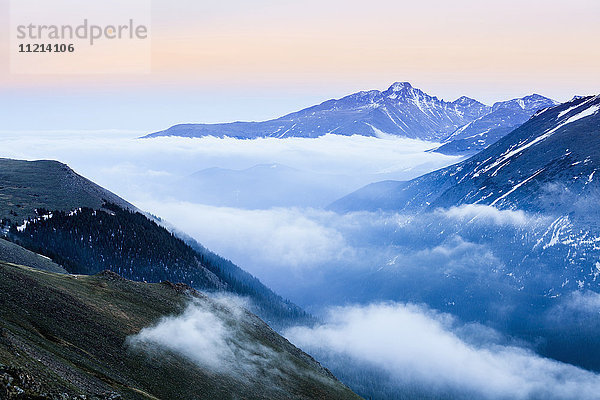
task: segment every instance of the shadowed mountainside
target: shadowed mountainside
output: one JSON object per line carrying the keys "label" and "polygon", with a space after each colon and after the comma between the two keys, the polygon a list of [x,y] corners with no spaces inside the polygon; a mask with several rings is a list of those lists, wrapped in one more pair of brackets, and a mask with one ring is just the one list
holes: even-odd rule
{"label": "shadowed mountainside", "polygon": [[[126,280],[111,272],[104,272],[95,276],[57,274],[0,262],[0,397],[10,399],[71,399],[81,395],[99,399],[238,399],[359,399],[310,357],[273,331],[257,317],[246,311],[222,304],[203,295],[184,285],[138,283]],[[233,351],[261,346],[266,353],[248,359],[254,374],[231,375],[198,363],[183,353],[153,345],[131,346],[127,338],[156,323],[164,316],[181,314],[192,300],[196,308],[213,316],[220,324],[235,328],[235,337],[226,340]],[[270,366],[265,369],[260,362]]]}

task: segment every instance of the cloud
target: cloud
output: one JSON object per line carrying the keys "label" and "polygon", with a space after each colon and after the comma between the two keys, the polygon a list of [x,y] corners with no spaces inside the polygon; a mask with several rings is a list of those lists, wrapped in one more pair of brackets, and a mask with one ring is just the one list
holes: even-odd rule
{"label": "cloud", "polygon": [[[379,376],[381,386],[395,386],[398,394],[406,387],[419,387],[423,393],[458,393],[460,398],[513,399],[595,399],[600,388],[600,376],[573,366],[537,356],[529,350],[513,346],[490,343],[479,339],[471,341],[467,332],[453,317],[417,305],[396,303],[382,303],[363,306],[353,306],[331,309],[326,324],[314,328],[296,327],[288,330],[285,334],[292,342],[315,355],[330,360],[332,372],[350,376],[352,364],[336,363],[334,359],[353,359],[361,365],[369,365],[386,373]],[[495,337],[486,328],[478,331],[490,339]]]}
{"label": "cloud", "polygon": [[308,269],[322,261],[336,259],[349,249],[341,233],[333,227],[321,223],[318,216],[320,211],[294,208],[277,208],[266,210],[247,210],[224,207],[216,207],[184,202],[164,202],[149,201],[140,203],[144,209],[161,216],[171,223],[194,237],[209,248],[241,262],[241,265],[270,266],[293,270]]}
{"label": "cloud", "polygon": [[156,326],[145,328],[136,336],[130,339],[130,344],[134,346],[142,342],[156,344],[184,355],[204,366],[220,371],[226,371],[227,361],[234,357],[233,349],[229,346],[228,341],[231,334],[215,315],[199,307],[189,306],[181,316],[164,318]]}
{"label": "cloud", "polygon": [[[259,164],[279,163],[303,171],[305,177],[332,175],[332,185],[340,188],[343,195],[373,181],[385,179],[408,179],[458,161],[459,158],[424,151],[436,145],[432,143],[395,137],[383,139],[369,137],[329,135],[314,139],[303,138],[240,140],[229,138],[187,138],[167,137],[139,140],[140,132],[98,131],[78,132],[8,132],[0,132],[1,142],[0,157],[27,159],[54,159],[67,163],[78,172],[127,199],[134,202],[140,199],[163,199],[169,197],[179,200],[184,185],[189,185],[184,178],[200,170],[215,167],[237,170],[247,169]],[[323,181],[319,183],[315,188],[322,187]]]}
{"label": "cloud", "polygon": [[[225,256],[260,279],[277,292],[314,311],[324,305],[343,304],[342,299],[353,296],[354,301],[371,301],[375,299],[410,300],[412,295],[431,294],[449,284],[457,287],[459,282],[491,293],[482,282],[505,281],[509,285],[516,279],[503,273],[504,264],[498,238],[510,238],[531,228],[530,224],[521,224],[530,217],[504,212],[498,214],[485,208],[453,210],[447,216],[445,211],[440,210],[430,214],[410,215],[380,212],[360,212],[341,215],[333,212],[309,208],[275,208],[264,210],[246,210],[234,208],[209,206],[172,200],[174,201],[145,201],[137,204],[155,215],[159,215],[209,248]],[[445,292],[446,302],[457,301],[456,293]],[[429,284],[429,290],[416,293],[425,279]],[[465,223],[466,218],[472,219],[474,215],[479,217],[473,223]]]}
{"label": "cloud", "polygon": [[452,207],[448,209],[439,209],[435,212],[450,218],[455,219],[463,222],[476,223],[481,221],[501,226],[510,225],[517,227],[529,227],[534,222],[538,222],[542,217],[530,215],[521,210],[500,210],[494,207],[486,205],[470,204],[456,207]]}
{"label": "cloud", "polygon": [[[600,313],[600,294],[590,291],[583,292],[573,292],[569,297],[565,305],[568,309],[584,311],[591,313]],[[596,267],[600,270],[600,264]]]}
{"label": "cloud", "polygon": [[263,369],[270,365],[278,358],[274,351],[268,348],[246,336],[244,324],[256,324],[255,321],[250,321],[246,311],[242,308],[240,300],[229,296],[222,295],[214,298],[209,302],[197,300],[192,301],[181,315],[164,317],[153,326],[142,329],[137,335],[131,336],[126,340],[131,349],[153,353],[158,349],[169,350],[187,358],[200,366],[221,374],[227,374],[239,377],[253,375],[258,368]]}
{"label": "cloud", "polygon": [[[546,319],[549,325],[565,330],[577,330],[581,332],[585,330],[596,331],[600,326],[600,294],[589,290],[583,291],[574,291],[558,298],[554,306],[549,309],[546,313]],[[600,263],[598,263],[596,272],[600,271]]]}

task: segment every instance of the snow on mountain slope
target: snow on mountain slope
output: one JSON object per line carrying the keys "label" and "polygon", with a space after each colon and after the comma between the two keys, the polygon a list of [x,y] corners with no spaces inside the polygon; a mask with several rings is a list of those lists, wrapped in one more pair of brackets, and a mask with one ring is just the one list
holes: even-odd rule
{"label": "snow on mountain slope", "polygon": [[[420,210],[429,208],[459,206],[463,204],[481,204],[510,209],[522,209],[562,214],[577,211],[583,215],[588,208],[587,200],[600,189],[600,177],[596,172],[600,167],[600,96],[583,97],[539,112],[527,122],[499,141],[480,153],[461,163],[423,176],[408,182],[373,184],[333,203],[332,208],[341,211],[355,210],[357,204],[369,204],[368,209]],[[364,199],[367,190],[386,200],[378,203],[377,198],[370,202]]]}
{"label": "snow on mountain slope", "polygon": [[[494,258],[490,272],[482,273],[481,279],[460,275],[466,284],[451,289],[452,283],[440,278],[440,297],[433,296],[430,301],[441,301],[451,297],[453,310],[459,305],[458,297],[476,292],[482,305],[486,296],[484,288],[497,276],[499,280],[497,292],[504,302],[512,296],[534,296],[521,304],[523,316],[534,313],[572,292],[598,291],[600,287],[600,210],[598,205],[600,187],[600,96],[589,96],[538,112],[534,117],[502,139],[466,161],[425,175],[407,182],[381,182],[369,185],[333,203],[329,209],[341,212],[385,210],[393,212],[410,221],[416,234],[408,237],[399,237],[395,242],[410,249],[421,246],[429,235],[436,235],[443,245],[458,239],[467,243],[475,243],[485,247]],[[401,281],[378,272],[382,283],[391,285],[390,293],[405,293],[411,287],[400,287]],[[501,215],[518,220],[514,228],[485,222]],[[558,344],[548,352],[558,356],[566,344],[555,338]],[[467,316],[473,307],[467,298],[460,298]],[[591,358],[582,357],[579,361],[600,368]],[[444,219],[459,216],[461,222],[454,225]],[[426,277],[428,290],[432,287],[431,274]],[[445,264],[441,264],[441,272],[451,270]],[[527,301],[534,305],[531,310],[525,310]],[[408,251],[402,248],[396,255],[402,256]],[[414,295],[418,297],[423,294],[415,290]],[[481,272],[482,264],[473,271]]]}
{"label": "snow on mountain slope", "polygon": [[[600,180],[594,177],[600,163],[600,97],[596,96],[580,99],[542,112],[495,145],[464,163],[456,175],[457,183],[431,205],[436,206],[475,203],[495,205],[500,208],[521,208],[539,211],[564,213],[573,210],[574,205],[571,201],[581,200],[599,188]],[[558,194],[568,194],[569,200],[556,198]]]}
{"label": "snow on mountain slope", "polygon": [[528,120],[536,111],[555,106],[559,103],[540,95],[534,94],[532,95],[503,102],[495,103],[492,107],[491,112],[475,120],[460,128],[452,134],[445,144],[435,150],[444,154],[475,154],[492,144]]}

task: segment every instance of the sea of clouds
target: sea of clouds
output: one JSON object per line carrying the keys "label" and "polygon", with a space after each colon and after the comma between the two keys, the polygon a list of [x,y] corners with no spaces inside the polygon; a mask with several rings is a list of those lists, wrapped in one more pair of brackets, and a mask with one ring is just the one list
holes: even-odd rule
{"label": "sea of clouds", "polygon": [[[210,249],[237,263],[276,291],[322,317],[323,323],[315,327],[297,327],[286,331],[286,337],[321,360],[345,381],[383,398],[405,394],[408,398],[425,395],[431,398],[462,398],[517,399],[592,399],[600,390],[600,376],[578,368],[541,357],[531,350],[493,330],[477,324],[464,324],[447,311],[459,300],[447,298],[445,312],[435,305],[399,299],[391,295],[409,289],[445,290],[448,279],[457,281],[457,288],[469,282],[497,282],[518,287],[518,278],[506,272],[495,242],[508,237],[523,243],[543,233],[550,222],[542,216],[478,205],[472,205],[434,211],[423,216],[383,212],[358,212],[341,215],[320,207],[366,184],[383,179],[407,180],[461,160],[427,151],[436,144],[405,139],[327,136],[315,139],[294,138],[245,140],[209,138],[196,139],[180,138],[137,139],[143,132],[0,132],[0,157],[24,159],[55,159],[66,163],[80,173],[191,236]],[[234,370],[235,360],[247,358],[254,366],[257,349],[239,350],[233,331],[205,310],[192,306],[180,316],[167,318],[131,339],[131,344],[156,343],[172,351],[185,353],[194,361],[217,371]],[[598,294],[577,292],[543,316],[550,325],[565,322],[559,317],[576,315],[583,324],[600,311]],[[245,206],[234,197],[258,187],[269,191],[269,181],[279,189],[286,183],[290,186],[286,206],[273,204],[267,195],[262,203]],[[189,178],[198,171],[216,176],[231,188],[208,201],[201,193],[208,188]],[[238,182],[253,166],[270,164],[290,167],[302,174],[257,176],[257,182]],[[303,191],[321,191],[318,202],[298,196],[298,187]],[[510,311],[511,303],[505,302],[488,309],[498,315]],[[394,282],[408,282],[409,287],[395,287]],[[301,176],[297,182],[285,182],[291,176]]]}
{"label": "sea of clouds", "polygon": [[[301,171],[306,190],[316,190],[309,183],[312,178],[319,183],[316,187],[323,191],[329,177],[330,186],[338,188],[327,197],[320,201],[330,201],[375,180],[388,179],[409,179],[456,162],[459,158],[425,151],[436,147],[436,143],[389,137],[384,139],[371,137],[328,135],[316,139],[294,138],[285,139],[265,138],[253,140],[239,140],[231,138],[189,138],[163,137],[151,139],[137,139],[145,132],[99,131],[84,132],[66,131],[28,132],[0,131],[1,140],[0,157],[24,159],[55,159],[66,163],[78,172],[134,203],[145,199],[170,198],[178,200],[195,184],[187,180],[194,173],[212,168],[227,169],[235,173],[258,165],[277,164]],[[226,204],[236,193],[224,193],[221,201]],[[278,190],[282,182],[278,180],[272,190]],[[249,181],[242,189],[256,184]],[[264,204],[261,208],[268,208],[271,204]],[[296,182],[288,182],[292,188]],[[291,204],[305,206],[311,204]]]}

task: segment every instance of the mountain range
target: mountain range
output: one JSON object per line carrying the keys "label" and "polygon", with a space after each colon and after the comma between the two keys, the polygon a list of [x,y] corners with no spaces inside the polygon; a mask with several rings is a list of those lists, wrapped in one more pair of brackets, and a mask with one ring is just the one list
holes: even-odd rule
{"label": "mountain range", "polygon": [[328,134],[376,136],[389,135],[445,143],[437,151],[449,154],[472,154],[486,147],[525,121],[539,109],[556,105],[555,101],[536,94],[495,104],[491,107],[465,96],[449,103],[430,95],[406,82],[396,82],[384,91],[374,90],[358,92],[339,99],[328,100],[322,103],[276,119],[262,122],[239,122],[216,124],[180,124],[163,131],[150,134],[144,138],[167,136],[194,137],[210,136],[249,139],[264,137],[282,138],[295,137],[313,138]]}
{"label": "mountain range", "polygon": [[600,287],[600,211],[597,204],[600,194],[600,99],[600,95],[576,98],[569,102],[539,111],[525,123],[495,143],[465,161],[406,182],[388,181],[371,184],[333,203],[328,209],[360,217],[366,211],[388,218],[390,227],[376,239],[389,254],[364,274],[336,270],[335,281],[342,289],[337,290],[330,285],[323,289],[326,293],[341,293],[355,302],[383,300],[424,303],[468,321],[476,321],[529,344],[539,354],[596,371],[600,370],[600,342],[597,338],[600,321],[597,317],[597,300]]}
{"label": "mountain range", "polygon": [[[472,331],[461,334],[512,341],[548,357],[600,372],[600,321],[597,316],[600,269],[600,213],[597,204],[600,193],[600,96],[578,97],[561,105],[536,94],[489,107],[465,97],[448,104],[405,83],[397,83],[384,92],[362,92],[337,101],[294,118],[308,137],[316,137],[322,126],[330,128],[339,122],[370,136],[391,134],[375,126],[405,116],[392,134],[402,136],[400,126],[412,126],[419,139],[446,142],[434,151],[456,154],[476,154],[459,163],[405,182],[387,181],[371,184],[332,203],[328,210],[346,214],[355,232],[362,268],[349,267],[344,260],[320,270],[318,283],[303,289],[314,302],[326,297],[329,305],[391,301],[426,305],[467,323]],[[124,200],[75,173],[66,165],[51,161],[0,160],[0,293],[0,397],[60,399],[84,395],[97,399],[180,398],[358,398],[312,358],[286,341],[259,318],[276,328],[294,323],[312,323],[316,320],[240,268]],[[171,342],[176,335],[163,333],[164,324],[181,323],[177,316],[209,324],[201,339],[225,330],[227,351],[234,355],[226,373],[202,364]],[[261,172],[269,182],[271,170],[284,169],[286,177],[299,175],[297,170],[274,164],[242,171],[204,170],[189,178],[203,181],[214,191],[221,177],[234,175],[242,182]],[[218,296],[229,294],[249,298],[249,311]],[[371,215],[382,217],[382,225],[365,223]],[[410,110],[389,112],[395,101]],[[365,377],[346,362],[357,382]],[[292,137],[304,134],[290,126]],[[314,125],[319,117],[331,124]],[[210,298],[197,290],[217,294]],[[143,331],[154,333],[141,340]],[[222,190],[238,190],[236,184]]]}

